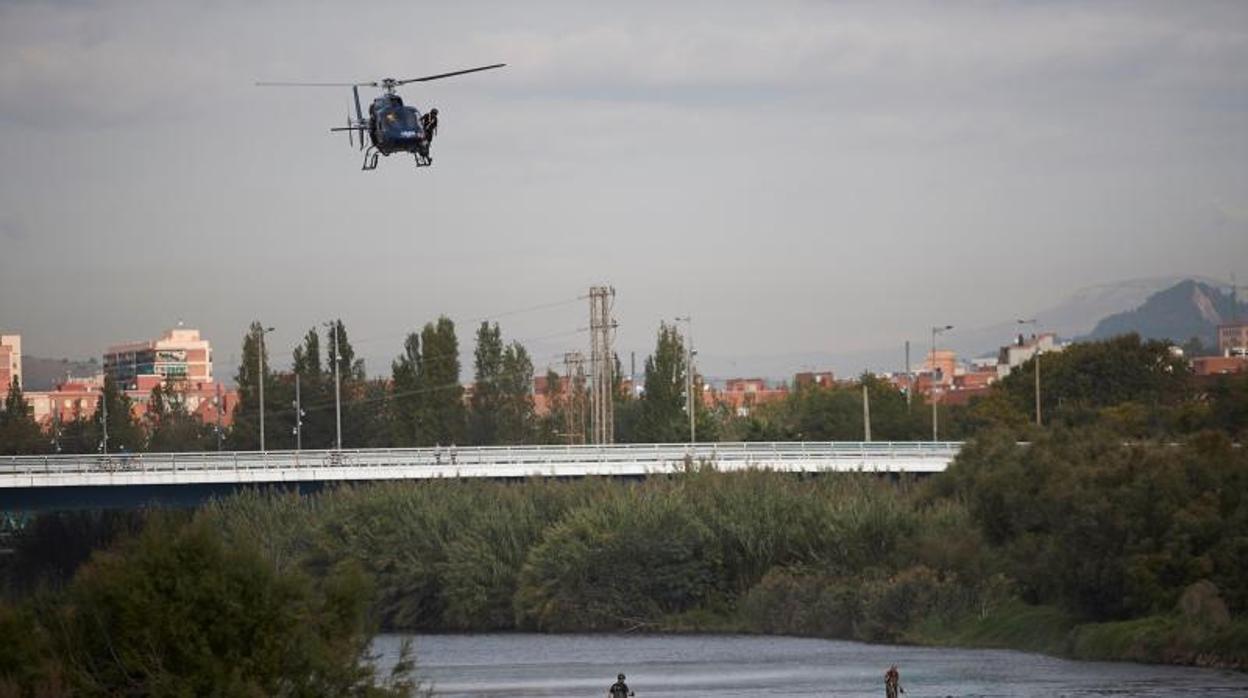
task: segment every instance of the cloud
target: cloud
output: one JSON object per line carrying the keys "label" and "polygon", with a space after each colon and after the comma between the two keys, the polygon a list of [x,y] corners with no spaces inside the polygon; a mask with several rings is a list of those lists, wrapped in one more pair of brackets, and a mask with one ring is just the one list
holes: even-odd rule
{"label": "cloud", "polygon": [[1239,21],[1221,25],[1180,9],[1113,6],[1072,7],[1063,4],[1005,10],[963,5],[804,5],[759,6],[757,13],[670,10],[661,21],[642,24],[604,20],[569,31],[527,29],[484,36],[477,40],[490,55],[507,55],[518,67],[515,91],[534,90],[579,97],[683,101],[684,91],[725,93],[736,90],[740,104],[756,101],[760,90],[770,97],[786,94],[862,108],[923,103],[961,109],[1006,104],[1034,106],[1060,98],[1064,106],[1115,102],[1134,93],[1137,98],[1162,90],[1225,89],[1229,84],[1248,88],[1248,77],[1239,68],[1248,58],[1248,34],[1243,29],[1248,13],[1232,7],[1224,13]]}
{"label": "cloud", "polygon": [[[443,313],[468,318],[582,291],[593,282],[620,288],[621,344],[648,351],[657,318],[688,312],[703,318],[699,338],[743,354],[883,345],[938,320],[971,327],[1050,303],[1065,289],[1123,276],[1217,271],[1243,244],[1201,201],[1238,202],[1247,171],[1248,3],[1094,3],[631,2],[613,5],[573,2],[373,3],[362,5],[272,2],[0,2],[0,209],[16,218],[0,225],[3,241],[24,240],[21,267],[0,276],[0,297],[14,298],[50,273],[88,281],[30,299],[31,318],[72,318],[31,328],[52,343],[90,335],[97,345],[152,332],[153,319],[208,314],[201,329],[232,346],[255,314],[281,328],[304,327],[337,313],[366,335],[393,334]],[[415,172],[409,158],[391,157],[375,173],[358,172],[360,156],[325,128],[341,124],[351,98],[348,90],[259,90],[255,80],[343,81],[420,75],[499,61],[508,69],[404,88],[410,103],[439,106],[445,118],[434,167]],[[508,334],[539,336],[584,325],[579,312],[562,325],[508,317]],[[1174,229],[1200,235],[1201,245],[1172,239]]]}
{"label": "cloud", "polygon": [[0,239],[6,240],[10,242],[22,242],[29,238],[29,229],[25,222],[17,216],[11,215],[0,215]]}
{"label": "cloud", "polygon": [[1213,208],[1223,221],[1238,226],[1248,226],[1248,205],[1241,203],[1230,202],[1223,200],[1218,200],[1213,203]]}

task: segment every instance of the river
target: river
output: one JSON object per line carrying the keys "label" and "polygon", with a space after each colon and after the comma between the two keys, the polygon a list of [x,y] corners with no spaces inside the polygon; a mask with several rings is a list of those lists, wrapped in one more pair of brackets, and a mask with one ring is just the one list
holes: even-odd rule
{"label": "river", "polygon": [[[1248,674],[1196,668],[1098,662],[1081,662],[1005,650],[977,650],[887,646],[803,638],[724,635],[586,635],[474,634],[406,636],[413,640],[421,679],[440,696],[605,696],[617,673],[627,673],[627,682],[639,698],[678,696],[883,696],[882,675],[890,664],[898,664],[907,698],[931,696],[1248,696]],[[380,669],[392,666],[404,636],[382,635],[375,644]]]}

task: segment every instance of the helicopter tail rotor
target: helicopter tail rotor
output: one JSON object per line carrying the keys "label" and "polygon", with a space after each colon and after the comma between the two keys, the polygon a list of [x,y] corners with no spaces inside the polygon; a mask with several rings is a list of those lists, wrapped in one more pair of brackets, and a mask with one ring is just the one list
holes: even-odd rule
{"label": "helicopter tail rotor", "polygon": [[349,114],[348,115],[346,127],[335,127],[328,129],[332,132],[345,131],[348,133],[349,142],[352,147],[356,146],[355,140],[357,135],[359,142],[359,148],[364,150],[365,144],[365,128],[363,124],[353,122]]}

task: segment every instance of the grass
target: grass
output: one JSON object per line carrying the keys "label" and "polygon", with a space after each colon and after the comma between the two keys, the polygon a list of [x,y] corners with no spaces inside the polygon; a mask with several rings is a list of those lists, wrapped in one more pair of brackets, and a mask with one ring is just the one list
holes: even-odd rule
{"label": "grass", "polygon": [[995,609],[984,617],[972,616],[952,622],[933,620],[920,624],[915,630],[915,640],[922,644],[930,645],[1012,649],[1060,655],[1067,653],[1071,631],[1077,627],[1077,621],[1064,611],[1052,606],[1034,606],[1012,601]]}
{"label": "grass", "polygon": [[1211,667],[1248,669],[1248,620],[1238,619],[1219,629],[1187,622],[1176,616],[1151,616],[1133,620],[1083,625],[1076,629],[1072,638],[1070,655],[1078,659],[1123,660],[1156,663],[1185,664]]}

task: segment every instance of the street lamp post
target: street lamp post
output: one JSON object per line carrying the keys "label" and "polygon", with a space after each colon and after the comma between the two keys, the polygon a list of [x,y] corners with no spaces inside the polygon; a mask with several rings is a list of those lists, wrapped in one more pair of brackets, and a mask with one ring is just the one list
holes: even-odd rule
{"label": "street lamp post", "polygon": [[[107,391],[101,391],[100,403],[102,435],[101,448],[104,455],[108,455],[108,412]],[[108,386],[106,381],[105,387]]]}
{"label": "street lamp post", "polygon": [[325,323],[326,327],[330,328],[333,333],[334,369],[335,393],[336,437],[336,450],[342,450],[341,410],[340,395],[340,386],[339,365],[341,361],[339,351],[339,323],[335,321]]}
{"label": "street lamp post", "polygon": [[1029,320],[1019,319],[1017,324],[1026,325],[1031,325],[1033,329],[1033,338],[1035,342],[1034,363],[1035,384],[1034,388],[1035,408],[1035,419],[1037,427],[1042,426],[1041,405],[1041,386],[1040,371],[1041,353],[1040,338],[1037,319],[1034,318]]}
{"label": "street lamp post", "polygon": [[694,357],[692,330],[692,315],[674,318],[678,322],[685,322],[687,326],[686,359],[686,403],[689,422],[690,444],[696,443],[696,430],[695,407],[693,392],[694,386],[693,355]]}
{"label": "street lamp post", "polygon": [[295,410],[295,425],[293,430],[296,440],[296,451],[300,451],[302,442],[302,422],[303,412],[301,406],[300,379],[300,375],[297,371],[294,376],[295,380],[295,399],[292,404]]}
{"label": "street lamp post", "polygon": [[264,357],[265,353],[264,344],[264,334],[274,331],[273,327],[264,328],[260,327],[258,333],[258,363],[259,399],[259,447],[261,452],[266,452],[265,441],[265,423],[264,388],[265,378]]}
{"label": "street lamp post", "polygon": [[937,390],[935,382],[936,364],[936,341],[937,335],[954,328],[951,324],[945,326],[932,326],[932,331],[930,367],[931,371],[931,377],[929,381],[932,401],[932,426],[933,442],[938,441],[938,422],[937,399]]}

